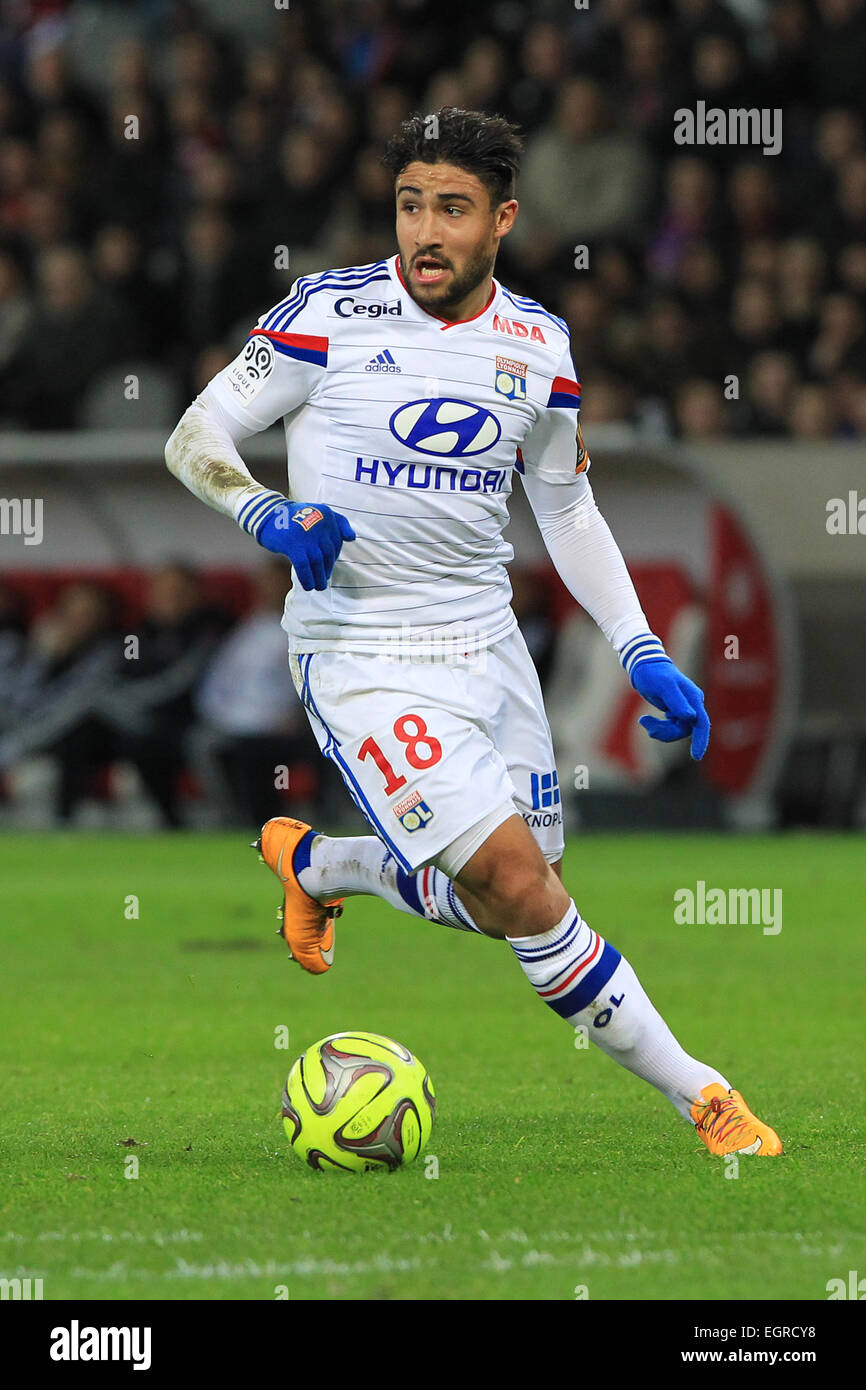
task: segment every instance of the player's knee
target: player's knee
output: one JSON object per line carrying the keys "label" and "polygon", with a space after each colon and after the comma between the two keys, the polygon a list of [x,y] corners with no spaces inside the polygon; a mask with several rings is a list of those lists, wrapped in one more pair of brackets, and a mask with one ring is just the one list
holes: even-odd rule
{"label": "player's knee", "polygon": [[568,894],[520,816],[515,814],[493,832],[457,874],[457,881],[483,906],[483,920],[496,925],[503,936],[534,935],[548,930],[561,920],[568,907]]}
{"label": "player's knee", "polygon": [[490,865],[473,891],[484,901],[490,912],[513,924],[521,924],[521,930],[517,931],[512,927],[513,934],[523,934],[523,926],[527,934],[545,927],[536,925],[548,915],[547,906],[552,884],[560,885],[545,860],[541,859],[537,862],[506,860]]}

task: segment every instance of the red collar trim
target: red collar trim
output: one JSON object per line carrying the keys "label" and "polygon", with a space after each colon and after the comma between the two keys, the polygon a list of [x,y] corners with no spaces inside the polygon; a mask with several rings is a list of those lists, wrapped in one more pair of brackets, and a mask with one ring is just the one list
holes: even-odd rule
{"label": "red collar trim", "polygon": [[[442,323],[446,329],[475,320],[487,311],[495,298],[497,291],[496,283],[492,283],[490,296],[482,309],[475,314],[464,320],[447,320],[426,310],[413,299],[412,300],[421,311]],[[398,252],[395,262],[395,268],[399,281],[411,299],[402,271],[400,256]]]}

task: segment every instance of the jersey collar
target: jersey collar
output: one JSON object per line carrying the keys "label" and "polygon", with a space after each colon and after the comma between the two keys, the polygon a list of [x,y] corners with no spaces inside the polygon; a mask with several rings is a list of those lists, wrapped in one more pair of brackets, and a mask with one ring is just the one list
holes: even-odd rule
{"label": "jersey collar", "polygon": [[403,277],[399,252],[388,261],[390,273],[397,282],[405,298],[418,315],[439,324],[442,330],[454,330],[471,323],[475,323],[490,310],[500,291],[501,287],[498,281],[492,276],[491,292],[487,302],[482,309],[468,319],[454,321],[446,320],[422,308],[414,299],[409,292]]}

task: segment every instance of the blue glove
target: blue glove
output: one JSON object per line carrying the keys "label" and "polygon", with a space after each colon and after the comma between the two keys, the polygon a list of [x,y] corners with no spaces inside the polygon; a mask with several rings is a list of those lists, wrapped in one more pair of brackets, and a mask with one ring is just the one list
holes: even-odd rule
{"label": "blue glove", "polygon": [[691,736],[691,757],[699,761],[705,754],[709,742],[710,723],[704,707],[704,696],[699,687],[683,674],[666,655],[638,662],[632,667],[630,678],[633,688],[646,700],[664,713],[666,717],[642,716],[639,721],[651,738],[668,743]]}
{"label": "blue glove", "polygon": [[310,504],[295,503],[283,499],[266,513],[265,519],[256,521],[255,537],[266,550],[288,557],[295,575],[303,590],[325,590],[344,541],[355,540],[355,533],[346,517],[322,503]]}

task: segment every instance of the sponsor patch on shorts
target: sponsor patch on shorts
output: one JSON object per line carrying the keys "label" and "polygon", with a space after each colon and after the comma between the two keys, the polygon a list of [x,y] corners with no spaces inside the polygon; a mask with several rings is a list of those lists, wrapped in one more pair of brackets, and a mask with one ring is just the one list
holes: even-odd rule
{"label": "sponsor patch on shorts", "polygon": [[420,792],[416,789],[404,797],[391,808],[405,830],[411,833],[424,827],[433,818],[433,812],[422,798]]}

